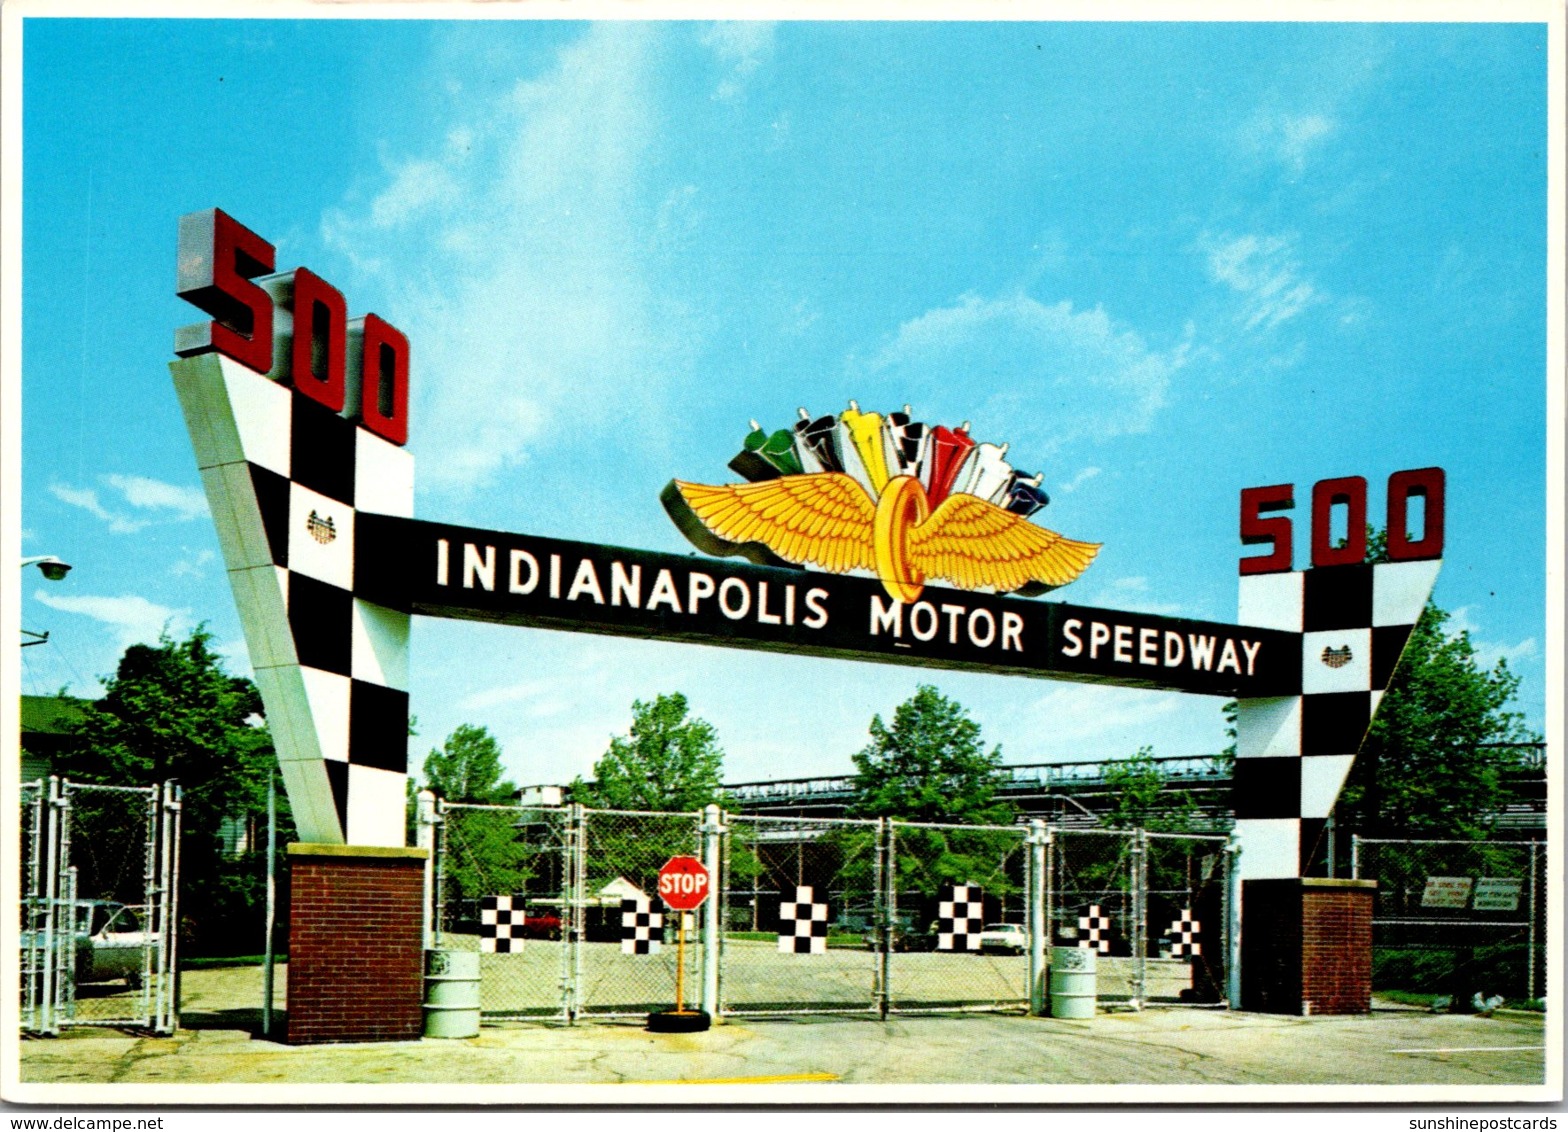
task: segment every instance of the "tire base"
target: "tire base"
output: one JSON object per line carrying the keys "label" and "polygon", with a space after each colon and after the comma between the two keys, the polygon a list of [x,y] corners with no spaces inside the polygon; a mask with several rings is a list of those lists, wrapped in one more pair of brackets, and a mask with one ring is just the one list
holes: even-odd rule
{"label": "tire base", "polygon": [[707,1031],[711,1025],[711,1016],[705,1011],[690,1011],[678,1012],[672,1010],[650,1013],[647,1017],[647,1028],[650,1032],[663,1033],[691,1033]]}

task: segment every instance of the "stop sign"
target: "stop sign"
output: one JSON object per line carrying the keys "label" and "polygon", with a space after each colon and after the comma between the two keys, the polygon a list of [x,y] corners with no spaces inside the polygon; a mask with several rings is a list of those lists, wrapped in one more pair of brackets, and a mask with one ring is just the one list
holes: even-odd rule
{"label": "stop sign", "polygon": [[677,856],[670,859],[660,870],[658,880],[658,892],[665,905],[673,910],[685,912],[695,910],[708,897],[710,882],[708,871],[698,859],[690,856]]}

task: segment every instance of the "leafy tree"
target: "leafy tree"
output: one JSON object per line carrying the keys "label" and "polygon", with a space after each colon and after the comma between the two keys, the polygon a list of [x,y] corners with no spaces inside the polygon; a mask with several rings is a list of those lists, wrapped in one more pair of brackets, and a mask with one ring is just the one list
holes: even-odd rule
{"label": "leafy tree", "polygon": [[594,781],[574,780],[570,789],[573,800],[597,808],[637,810],[694,811],[721,800],[723,753],[712,725],[697,717],[688,717],[688,700],[679,692],[656,697],[651,703],[639,700],[632,704],[633,722],[627,735],[612,738],[608,750],[594,765]]}
{"label": "leafy tree", "polygon": [[1105,827],[1117,829],[1142,829],[1163,832],[1191,832],[1196,819],[1197,807],[1188,791],[1169,792],[1154,760],[1153,747],[1145,746],[1139,749],[1133,758],[1109,764],[1104,775],[1111,804],[1101,820]]}
{"label": "leafy tree", "polygon": [[1337,815],[1342,824],[1364,833],[1482,838],[1511,796],[1510,774],[1520,766],[1521,749],[1507,745],[1535,743],[1539,738],[1525,727],[1522,715],[1510,709],[1520,681],[1501,658],[1489,671],[1481,666],[1467,632],[1450,635],[1445,628],[1451,616],[1430,601],[1414,628],[1393,679],[1383,697],[1340,800]]}
{"label": "leafy tree", "polygon": [[573,780],[571,799],[594,809],[667,812],[671,815],[589,815],[586,834],[591,888],[621,876],[651,895],[657,871],[671,856],[696,853],[699,847],[697,810],[722,801],[722,767],[724,755],[712,724],[689,714],[688,700],[682,693],[660,694],[651,702],[633,701],[631,727],[626,735],[614,737],[594,768],[594,781]]}
{"label": "leafy tree", "polygon": [[[270,736],[260,722],[261,698],[250,680],[228,674],[211,646],[212,634],[202,625],[181,641],[162,633],[156,645],[135,644],[125,651],[101,698],[85,708],[73,729],[75,741],[60,755],[59,768],[71,780],[118,785],[155,785],[172,778],[182,787],[181,902],[185,943],[201,953],[247,952],[260,946],[265,867],[263,846],[253,837],[251,850],[234,859],[223,856],[222,827],[235,818],[252,824],[265,812],[268,782],[275,766]],[[119,895],[108,873],[140,879],[140,844],[118,848],[107,843],[112,838],[126,839],[126,814],[115,814],[115,803],[88,793],[74,815],[75,837],[83,851],[83,891]],[[280,843],[294,836],[286,800],[279,794]],[[135,857],[127,874],[124,857]]]}
{"label": "leafy tree", "polygon": [[[890,726],[877,714],[870,724],[871,743],[852,757],[856,770],[851,817],[885,817],[914,822],[996,826],[1012,824],[1014,807],[995,797],[1000,783],[1001,748],[985,751],[980,727],[961,704],[942,695],[934,686],[920,685],[913,697],[896,707]],[[937,829],[900,826],[896,832],[895,882],[902,892],[921,894],[929,905],[944,884],[980,883],[990,895],[1004,897],[1016,887],[1011,875],[1020,871],[1009,857],[1021,844],[1015,836],[993,830]],[[870,854],[857,842],[869,836],[860,831],[847,831],[839,837],[846,860],[870,861]],[[922,921],[935,914],[934,904],[920,912]]]}
{"label": "leafy tree", "polygon": [[1000,783],[1001,747],[986,751],[981,740],[981,728],[960,704],[942,695],[934,686],[920,685],[914,696],[897,707],[890,727],[876,714],[870,725],[871,742],[852,757],[857,770],[850,814],[859,817],[891,817],[909,821],[973,824],[1009,824],[1014,817],[1013,807],[995,797]]}
{"label": "leafy tree", "polygon": [[440,748],[431,750],[423,762],[424,785],[448,805],[442,816],[441,899],[446,927],[478,919],[477,902],[482,896],[524,894],[541,865],[539,846],[529,847],[520,836],[521,812],[511,805],[518,791],[515,785],[503,776],[502,747],[486,727],[464,723],[455,728]]}
{"label": "leafy tree", "polygon": [[444,801],[491,804],[506,804],[516,796],[517,787],[504,779],[500,745],[485,727],[462,723],[447,738],[442,748],[432,749],[423,764],[425,785]]}

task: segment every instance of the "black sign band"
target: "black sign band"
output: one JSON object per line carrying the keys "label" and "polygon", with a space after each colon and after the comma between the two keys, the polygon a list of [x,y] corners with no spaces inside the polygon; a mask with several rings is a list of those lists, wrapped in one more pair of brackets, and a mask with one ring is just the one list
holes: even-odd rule
{"label": "black sign band", "polygon": [[869,578],[644,551],[363,513],[358,514],[355,593],[367,600],[416,614],[909,665],[1002,673],[1237,697],[1292,695],[1301,691],[1301,637],[1294,633],[930,587],[916,603],[900,604]]}

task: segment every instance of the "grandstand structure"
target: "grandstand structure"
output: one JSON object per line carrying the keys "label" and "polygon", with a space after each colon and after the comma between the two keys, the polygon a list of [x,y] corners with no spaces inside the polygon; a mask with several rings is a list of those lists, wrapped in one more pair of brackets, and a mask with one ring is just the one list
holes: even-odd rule
{"label": "grandstand structure", "polygon": [[[1038,818],[1063,827],[1089,828],[1101,824],[1101,817],[1114,805],[1115,790],[1108,771],[1126,760],[1115,758],[1003,766],[999,798],[1011,802],[1023,818]],[[782,817],[844,817],[854,797],[854,775],[842,775],[732,783],[723,786],[731,812]],[[1183,795],[1192,802],[1194,830],[1228,831],[1234,822],[1231,806],[1232,758],[1222,754],[1154,758],[1151,763],[1163,782],[1162,791],[1176,806]],[[1546,807],[1545,756],[1544,743],[1517,746],[1517,770],[1512,773],[1515,799],[1498,817],[1496,828],[1500,836],[1544,836]]]}

